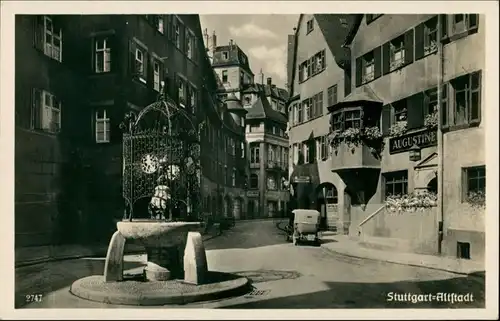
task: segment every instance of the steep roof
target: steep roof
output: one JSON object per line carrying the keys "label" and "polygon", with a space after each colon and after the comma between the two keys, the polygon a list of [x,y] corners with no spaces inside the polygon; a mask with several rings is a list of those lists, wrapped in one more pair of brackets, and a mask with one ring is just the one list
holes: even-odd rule
{"label": "steep roof", "polygon": [[[353,34],[353,29],[357,30],[361,21],[363,14],[314,14],[313,16],[316,21],[330,50],[334,56],[340,50],[347,40],[352,41]],[[297,27],[295,33],[295,40],[293,56],[291,87],[290,95],[294,90],[294,83],[297,65],[297,50],[300,40],[298,36],[300,31],[301,23],[304,15],[302,14],[298,18]]]}
{"label": "steep roof", "polygon": [[270,119],[280,123],[286,124],[287,118],[280,112],[273,109],[272,108],[263,91],[257,92],[258,98],[251,107],[247,108],[248,114],[246,115],[246,119]]}
{"label": "steep roof", "polygon": [[243,93],[254,93],[263,92],[266,97],[270,96],[274,98],[276,98],[283,101],[287,101],[289,97],[288,91],[282,88],[276,87],[275,87],[265,84],[253,83],[255,84],[248,85],[248,87],[243,90]]}
{"label": "steep roof", "polygon": [[332,106],[328,107],[328,110],[331,111],[342,107],[346,107],[355,105],[359,105],[359,103],[364,103],[369,102],[367,103],[383,104],[383,100],[377,95],[369,85],[366,85],[361,87],[357,87],[354,91],[347,96],[340,102]]}
{"label": "steep roof", "polygon": [[[252,75],[254,75],[251,69],[249,64],[249,60],[247,56],[239,46],[235,44],[230,45],[218,46],[214,49],[213,58],[212,66],[214,67],[235,66],[239,66],[248,72]],[[223,51],[228,53],[228,58],[224,59],[222,55]]]}

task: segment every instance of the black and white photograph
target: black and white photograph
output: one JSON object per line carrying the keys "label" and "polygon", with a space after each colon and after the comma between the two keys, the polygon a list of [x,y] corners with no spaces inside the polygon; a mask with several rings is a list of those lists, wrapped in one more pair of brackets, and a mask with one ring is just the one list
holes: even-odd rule
{"label": "black and white photograph", "polygon": [[3,289],[2,317],[76,317],[148,318],[151,312],[164,318],[179,318],[184,311],[193,319],[262,318],[265,310],[284,319],[323,317],[405,318],[448,318],[498,318],[498,2],[482,1],[381,2],[364,6],[355,1],[313,2],[191,1],[138,1],[52,2],[2,1],[2,84],[1,125],[4,216],[2,245],[5,256],[3,275],[11,285]]}

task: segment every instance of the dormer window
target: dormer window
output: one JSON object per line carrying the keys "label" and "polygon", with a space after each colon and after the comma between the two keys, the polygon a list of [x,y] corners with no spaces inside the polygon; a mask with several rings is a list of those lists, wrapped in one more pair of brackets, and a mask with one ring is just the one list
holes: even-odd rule
{"label": "dormer window", "polygon": [[228,60],[229,58],[229,52],[225,51],[222,52],[222,57],[224,60]]}
{"label": "dormer window", "polygon": [[251,97],[250,95],[246,95],[245,97],[244,95],[244,104],[246,105],[250,105],[251,103]]}

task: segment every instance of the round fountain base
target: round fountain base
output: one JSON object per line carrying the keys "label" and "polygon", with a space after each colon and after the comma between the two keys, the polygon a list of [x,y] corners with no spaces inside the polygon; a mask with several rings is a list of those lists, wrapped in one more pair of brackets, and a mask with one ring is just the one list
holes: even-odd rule
{"label": "round fountain base", "polygon": [[181,280],[153,281],[147,281],[140,279],[134,279],[115,282],[105,282],[103,275],[95,275],[83,278],[76,281],[71,285],[70,292],[75,296],[92,301],[101,302],[109,304],[124,305],[149,306],[173,304],[185,304],[195,302],[212,300],[230,297],[244,294],[250,291],[250,284],[247,278],[232,274],[219,272],[210,271],[208,280],[205,284],[197,285],[185,283]]}

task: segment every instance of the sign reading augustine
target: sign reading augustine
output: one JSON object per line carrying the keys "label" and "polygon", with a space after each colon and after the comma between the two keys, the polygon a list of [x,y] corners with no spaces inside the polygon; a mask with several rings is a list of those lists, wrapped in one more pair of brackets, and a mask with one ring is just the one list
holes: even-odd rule
{"label": "sign reading augustine", "polygon": [[437,130],[426,130],[426,131],[408,134],[398,137],[394,137],[389,140],[389,153],[392,154],[408,151],[415,143],[419,148],[423,148],[437,145]]}

